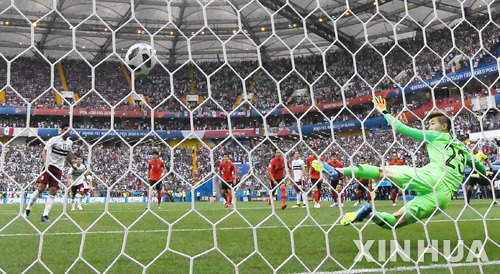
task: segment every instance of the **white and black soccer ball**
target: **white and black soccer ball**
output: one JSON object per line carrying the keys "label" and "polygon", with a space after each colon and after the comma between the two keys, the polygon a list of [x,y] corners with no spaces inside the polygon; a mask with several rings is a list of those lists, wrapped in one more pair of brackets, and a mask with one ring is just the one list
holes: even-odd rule
{"label": "white and black soccer ball", "polygon": [[156,56],[154,51],[150,45],[145,43],[138,43],[130,47],[127,52],[125,58],[126,63],[130,68],[135,70],[135,75],[147,75],[153,69],[157,62]]}

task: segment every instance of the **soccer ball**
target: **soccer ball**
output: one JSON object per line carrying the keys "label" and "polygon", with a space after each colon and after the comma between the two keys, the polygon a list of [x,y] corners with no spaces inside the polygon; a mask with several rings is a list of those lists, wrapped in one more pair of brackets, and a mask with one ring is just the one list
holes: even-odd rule
{"label": "soccer ball", "polygon": [[147,75],[153,69],[157,62],[156,58],[155,53],[152,48],[149,44],[142,43],[138,43],[130,47],[127,52],[125,58],[126,63],[130,68],[135,70],[135,75]]}

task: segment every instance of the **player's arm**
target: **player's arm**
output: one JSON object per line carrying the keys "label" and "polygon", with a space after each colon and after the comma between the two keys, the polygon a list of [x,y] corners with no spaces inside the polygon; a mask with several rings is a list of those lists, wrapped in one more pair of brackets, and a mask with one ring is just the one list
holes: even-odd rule
{"label": "player's arm", "polygon": [[52,147],[55,142],[55,138],[53,137],[47,141],[47,142],[42,152],[42,158],[44,166],[46,165],[47,161],[47,155],[48,149],[52,148]]}
{"label": "player's arm", "polygon": [[302,175],[299,181],[302,181],[304,178],[305,173],[306,175],[306,165],[304,164],[303,163],[301,167],[302,169]]}
{"label": "player's arm", "polygon": [[162,169],[162,173],[161,177],[164,177],[167,172],[167,169],[165,164],[163,161]]}
{"label": "player's arm", "polygon": [[274,181],[272,182],[277,183],[273,176],[272,175],[271,171],[268,169],[268,175],[271,181]]}
{"label": "player's arm", "polygon": [[429,131],[425,132],[419,129],[410,127],[406,125],[400,121],[390,114],[387,110],[387,105],[386,101],[379,96],[375,98],[374,102],[377,109],[382,113],[389,124],[398,132],[402,134],[410,137],[418,141],[423,141],[426,139],[429,141],[431,141],[438,137],[440,133]]}
{"label": "player's arm", "polygon": [[66,160],[68,163],[72,168],[72,169],[76,169],[76,167],[77,166],[73,165],[72,160],[71,152],[68,152],[67,157],[66,155]]}
{"label": "player's arm", "polygon": [[305,181],[308,181],[310,173],[310,169],[311,167],[308,161],[306,163],[305,171],[306,169],[305,177]]}
{"label": "player's arm", "polygon": [[486,162],[489,168],[489,171],[493,172],[493,169],[490,158],[488,156],[486,159]]}
{"label": "player's arm", "polygon": [[290,173],[292,180],[293,181],[295,181],[293,169],[292,168],[289,161],[287,160],[286,159],[287,163],[288,169]]}
{"label": "player's arm", "polygon": [[271,172],[271,170],[270,170],[272,165],[269,165],[269,168],[267,169],[269,178],[271,178],[269,179],[275,183],[277,183],[273,176]]}
{"label": "player's arm", "polygon": [[231,161],[231,167],[232,171],[231,171],[233,175],[233,185],[236,185],[237,183],[237,178],[238,178],[237,174],[237,170],[234,164]]}
{"label": "player's arm", "polygon": [[151,166],[148,162],[148,166],[147,179],[146,181],[148,181],[150,177],[151,173]]}
{"label": "player's arm", "polygon": [[70,177],[71,173],[71,169],[66,175],[67,182],[66,185],[69,186],[71,185]]}
{"label": "player's arm", "polygon": [[43,164],[46,165],[46,162],[47,150],[48,149],[44,148],[42,154],[42,156]]}
{"label": "player's arm", "polygon": [[222,184],[222,179],[223,181],[222,176],[222,162],[219,166],[218,174],[219,176],[219,184]]}
{"label": "player's arm", "polygon": [[482,163],[474,157],[473,156],[472,158],[470,154],[467,154],[466,164],[473,169],[477,170],[480,173],[486,176],[486,169]]}

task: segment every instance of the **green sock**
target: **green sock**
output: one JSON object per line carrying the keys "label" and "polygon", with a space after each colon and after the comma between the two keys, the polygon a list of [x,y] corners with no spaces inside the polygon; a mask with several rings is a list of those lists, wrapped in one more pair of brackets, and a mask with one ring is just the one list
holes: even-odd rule
{"label": "green sock", "polygon": [[[385,212],[377,212],[374,216],[372,220],[378,225],[382,227],[387,229],[391,229],[396,225],[397,221],[396,216],[395,218],[392,214]],[[385,219],[385,223],[384,221]]]}
{"label": "green sock", "polygon": [[[378,179],[379,177],[379,168],[375,166],[369,165],[358,165],[354,166],[351,166],[343,168],[343,173],[345,177],[354,177],[361,179]],[[353,176],[353,170],[355,175],[356,176]]]}

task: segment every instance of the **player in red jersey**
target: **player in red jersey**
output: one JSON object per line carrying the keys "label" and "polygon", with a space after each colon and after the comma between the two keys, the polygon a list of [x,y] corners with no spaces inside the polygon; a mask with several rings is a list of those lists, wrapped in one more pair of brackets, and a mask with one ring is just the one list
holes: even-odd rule
{"label": "player in red jersey", "polygon": [[[397,197],[400,195],[402,195],[402,191],[394,184],[392,184],[390,196],[393,203],[393,206],[397,206],[396,201]],[[400,166],[404,165],[404,162],[400,159],[399,158],[398,153],[394,151],[393,153],[392,151],[392,159],[389,163],[389,166],[393,166],[395,165]]]}
{"label": "player in red jersey", "polygon": [[[357,201],[354,205],[354,206],[358,206],[362,199],[363,192],[365,192],[366,191],[367,203],[371,203],[371,193],[372,189],[371,184],[371,180],[369,179],[359,179],[360,184],[358,184],[356,196],[357,196]],[[367,160],[363,157],[361,157],[359,163],[361,165],[365,165]]]}
{"label": "player in red jersey", "polygon": [[[334,201],[334,203],[330,206],[333,207],[337,206],[342,207],[344,206],[343,201],[344,203],[344,195],[342,191],[342,183],[343,177],[341,176],[335,180],[331,180],[330,182],[332,189],[332,197]],[[327,164],[335,168],[343,168],[344,166],[337,158],[337,153],[333,152],[330,157],[330,161],[327,162]],[[338,193],[342,193],[340,195],[340,203],[338,203]]]}
{"label": "player in red jersey", "polygon": [[166,171],[166,167],[164,163],[160,158],[159,160],[159,154],[157,151],[153,151],[152,156],[153,154],[153,158],[148,164],[148,179],[150,186],[154,186],[157,192],[158,204],[158,209],[161,209],[161,205],[160,207],[161,202],[162,192],[163,189],[161,179],[164,175]]}
{"label": "player in red jersey", "polygon": [[[286,196],[285,173],[285,167],[292,171],[292,168],[288,160],[284,159],[281,154],[280,150],[275,150],[275,158],[272,159],[268,167],[268,175],[271,181],[271,186],[273,190],[278,185],[281,191],[282,209],[283,211],[287,207],[286,202]],[[277,187],[269,198],[269,206],[272,198],[277,197]],[[292,180],[294,180],[294,175],[291,171],[290,174],[292,176]]]}
{"label": "player in red jersey", "polygon": [[[317,159],[317,154],[318,150],[315,146],[311,149],[313,150],[313,154],[307,158],[306,164],[308,171],[308,176],[311,180],[311,182],[313,186],[314,191],[313,192],[313,196],[315,200],[315,204],[314,207],[316,208],[320,208],[320,205],[319,200],[321,196],[322,183],[321,176],[320,172],[317,171],[311,167],[312,162]],[[324,161],[323,157],[321,157],[320,161]],[[307,182],[307,177],[306,180]]]}
{"label": "player in red jersey", "polygon": [[219,176],[222,176],[221,190],[221,194],[226,201],[225,206],[226,208],[230,208],[232,204],[232,195],[231,188],[236,185],[237,171],[234,164],[229,160],[229,154],[224,152],[223,156],[223,160],[219,167]]}

